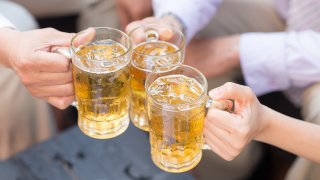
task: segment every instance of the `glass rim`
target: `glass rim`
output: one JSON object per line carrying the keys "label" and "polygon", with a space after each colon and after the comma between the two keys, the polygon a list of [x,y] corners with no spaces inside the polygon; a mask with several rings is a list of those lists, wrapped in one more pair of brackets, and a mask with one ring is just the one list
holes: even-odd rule
{"label": "glass rim", "polygon": [[[154,102],[164,108],[167,107],[172,107],[174,108],[179,106],[190,105],[197,104],[195,105],[200,105],[202,101],[207,99],[207,95],[208,83],[206,78],[203,73],[202,73],[197,69],[193,67],[188,65],[187,65],[182,64],[178,65],[174,68],[170,70],[173,71],[179,68],[186,68],[196,72],[204,81],[203,87],[203,91],[200,96],[191,102],[178,104],[172,104],[168,103],[160,102],[151,96],[149,91],[149,87],[147,87],[147,84],[149,84],[150,78],[153,76],[151,75],[161,74],[161,72],[151,72],[147,77],[145,83],[145,89],[147,93],[147,96],[152,99],[152,102]],[[167,72],[162,72],[164,73],[169,72],[171,71],[165,71]],[[192,108],[188,108],[187,110],[191,109]],[[154,81],[149,85],[150,86]],[[160,77],[162,77],[161,75]]]}
{"label": "glass rim", "polygon": [[[120,30],[115,28],[107,27],[90,27],[93,28],[96,30],[102,29],[107,30],[111,30],[119,33],[125,37],[125,38],[129,40],[129,45],[125,52],[119,56],[102,60],[89,59],[78,55],[76,52],[76,48],[73,45],[74,40],[86,31],[88,29],[83,30],[79,32],[71,38],[71,42],[70,47],[71,50],[73,55],[80,59],[84,59],[85,61],[94,62],[100,62],[109,61],[115,59],[121,58],[125,56],[130,52],[131,52],[132,48],[132,43],[130,38],[127,34]],[[130,59],[129,57],[128,59]]]}
{"label": "glass rim", "polygon": [[[177,63],[173,64],[170,64],[158,67],[159,68],[152,68],[150,69],[146,68],[142,68],[136,65],[136,64],[132,59],[131,57],[131,64],[134,68],[138,69],[147,73],[156,73],[158,72],[163,73],[173,70],[175,70],[173,69],[177,67],[175,66],[179,66],[183,64],[184,60],[184,59],[183,55],[180,56],[183,56],[178,58],[180,59]],[[165,68],[163,67],[168,67],[168,69],[169,70],[159,71],[161,70],[157,71],[156,70],[160,68]],[[174,66],[173,67],[172,69],[169,69],[170,66]]]}
{"label": "glass rim", "polygon": [[[179,48],[178,49],[172,52],[168,53],[164,55],[151,55],[143,53],[139,53],[141,52],[135,50],[135,48],[132,48],[132,51],[137,54],[139,55],[153,57],[163,57],[168,56],[173,54],[178,53],[184,50],[186,41],[184,34],[178,29],[172,26],[164,24],[150,23],[146,23],[148,24],[143,24],[136,27],[129,32],[128,35],[130,39],[130,41],[133,33],[133,32],[140,28],[145,27],[160,26],[161,29],[161,27],[168,28],[172,29],[178,33],[182,40],[181,45],[179,46],[174,45]],[[141,44],[147,42],[147,41],[143,42],[138,44]],[[168,41],[164,41],[162,42],[166,42]]]}

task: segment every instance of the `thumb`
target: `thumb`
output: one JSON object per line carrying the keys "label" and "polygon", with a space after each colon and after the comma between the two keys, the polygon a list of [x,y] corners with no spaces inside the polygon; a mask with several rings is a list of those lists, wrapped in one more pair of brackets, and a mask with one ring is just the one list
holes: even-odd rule
{"label": "thumb", "polygon": [[74,47],[78,47],[80,45],[84,45],[89,43],[92,42],[96,35],[96,29],[95,29],[91,27],[89,27],[89,28],[78,33],[78,34],[73,41],[72,44]]}
{"label": "thumb", "polygon": [[205,126],[208,126],[215,125],[226,130],[229,130],[233,128],[233,122],[234,120],[239,118],[239,115],[235,114],[229,113],[228,112],[213,108],[210,108],[208,111],[205,122]]}
{"label": "thumb", "polygon": [[248,90],[250,90],[250,88],[246,86],[244,86],[230,82],[228,82],[223,85],[214,89],[213,89],[209,92],[209,96],[213,99],[241,99],[246,98],[246,97],[248,94]]}
{"label": "thumb", "polygon": [[52,37],[51,45],[56,46],[68,47],[70,46],[72,37],[74,37],[75,33],[69,33],[63,32],[56,30],[55,30],[56,32],[48,37],[51,39]]}

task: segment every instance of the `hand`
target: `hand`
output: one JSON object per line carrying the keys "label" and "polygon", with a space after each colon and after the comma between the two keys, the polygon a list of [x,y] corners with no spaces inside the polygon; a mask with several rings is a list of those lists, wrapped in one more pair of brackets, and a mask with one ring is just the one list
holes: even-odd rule
{"label": "hand", "polygon": [[[143,25],[150,24],[165,25],[171,28],[166,29],[168,28],[162,28],[158,30],[159,35],[159,39],[164,41],[168,41],[170,39],[174,37],[174,35],[172,31],[172,28],[179,29],[177,30],[182,30],[182,25],[172,16],[168,15],[161,18],[160,19],[152,16],[153,17],[148,17],[143,19],[139,21],[134,21],[129,24],[128,25],[126,28],[126,33],[129,33],[136,28]],[[135,38],[137,38],[133,40],[136,42],[143,41],[145,37],[145,35],[142,31],[139,36],[136,33]]]}
{"label": "hand", "polygon": [[30,93],[34,96],[48,101],[49,103],[58,108],[63,109],[73,102],[74,98],[74,92],[72,82],[72,76],[69,59],[59,54],[50,52],[54,46],[70,46],[70,40],[73,34],[60,32],[51,28],[46,29],[42,29],[24,32],[20,32],[10,29],[1,29],[0,41],[6,43],[0,43],[5,47],[1,48],[5,51],[0,52],[6,54],[5,59],[7,59],[7,63],[3,63],[15,70],[17,74]]}
{"label": "hand", "polygon": [[191,42],[186,51],[186,59],[185,63],[194,67],[200,70],[205,76],[209,77],[213,77],[221,75],[236,67],[240,67],[239,59],[239,43],[240,35],[235,35],[233,36],[229,36],[213,38],[200,40],[195,40]]}
{"label": "hand", "polygon": [[230,113],[213,108],[209,109],[208,113],[206,117],[204,129],[205,141],[211,148],[215,152],[224,159],[230,161],[234,159],[250,141],[256,137],[267,125],[266,121],[264,117],[265,113],[264,111],[265,107],[261,105],[255,95],[249,87],[239,85],[232,83],[226,83],[226,84],[210,91],[209,96],[213,99],[217,100],[222,99],[235,99],[235,113]]}
{"label": "hand", "polygon": [[118,15],[120,19],[120,23],[122,28],[125,28],[130,22],[138,20],[152,15],[152,1],[150,0],[134,0],[136,1],[128,0],[117,0],[117,9]]}

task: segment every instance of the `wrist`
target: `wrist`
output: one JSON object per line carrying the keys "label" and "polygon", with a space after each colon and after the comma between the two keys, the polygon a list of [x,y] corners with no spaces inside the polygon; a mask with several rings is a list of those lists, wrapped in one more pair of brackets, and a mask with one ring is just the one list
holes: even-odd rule
{"label": "wrist", "polygon": [[230,58],[232,62],[232,64],[234,67],[235,68],[240,68],[240,52],[239,47],[240,39],[240,35],[234,35],[230,37]]}
{"label": "wrist", "polygon": [[261,105],[262,107],[260,111],[261,116],[260,117],[262,118],[257,120],[260,121],[261,121],[261,126],[259,130],[254,138],[255,140],[266,143],[268,142],[268,140],[270,129],[272,129],[272,122],[274,117],[275,111],[263,105]]}
{"label": "wrist", "polygon": [[179,30],[183,33],[185,33],[185,26],[181,19],[175,15],[171,13],[168,13],[164,15],[161,18],[161,20],[173,27]]}
{"label": "wrist", "polygon": [[9,27],[4,27],[6,28],[0,28],[0,45],[1,43],[0,52],[0,64],[4,65],[5,67],[12,68],[12,62],[11,62],[16,53],[16,50],[14,46],[16,46],[18,42],[19,38],[20,32],[16,30]]}

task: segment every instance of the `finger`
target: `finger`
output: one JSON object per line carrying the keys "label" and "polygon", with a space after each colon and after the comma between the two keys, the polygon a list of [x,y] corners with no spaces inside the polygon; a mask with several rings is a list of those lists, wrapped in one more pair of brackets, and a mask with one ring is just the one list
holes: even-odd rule
{"label": "finger", "polygon": [[68,33],[59,31],[53,28],[47,28],[43,30],[45,31],[45,32],[50,34],[52,37],[52,38],[49,43],[50,43],[51,46],[61,46],[65,47],[65,46],[69,47],[72,37],[76,34],[74,33]]}
{"label": "finger", "polygon": [[70,59],[60,54],[56,53],[49,52],[43,51],[37,51],[35,59],[34,65],[36,69],[33,70],[39,70],[37,71],[47,72],[58,73],[65,72],[69,71],[70,67]]}
{"label": "finger", "polygon": [[94,39],[96,35],[96,29],[91,27],[89,27],[89,28],[78,33],[74,39],[72,43],[73,48],[74,47],[77,47],[81,45],[85,45],[92,42]]}
{"label": "finger", "polygon": [[159,37],[160,40],[167,41],[173,38],[174,34],[173,30],[171,26],[165,22],[164,22],[157,18],[153,17],[149,17],[142,20],[143,25],[144,24],[157,24],[158,28],[157,26],[156,32],[157,30]]}
{"label": "finger", "polygon": [[158,18],[154,17],[146,17],[148,18],[144,18],[142,21],[143,24],[148,24],[159,23],[160,20]]}
{"label": "finger", "polygon": [[29,76],[30,78],[30,83],[27,84],[29,85],[43,85],[41,86],[57,85],[66,84],[72,82],[72,72],[70,71],[66,72],[58,73],[47,73],[31,72]]}
{"label": "finger", "polygon": [[66,96],[64,97],[46,97],[45,100],[52,105],[60,109],[64,109],[68,107],[75,100],[74,96]]}
{"label": "finger", "polygon": [[126,27],[125,31],[127,32],[125,33],[131,34],[132,31],[143,24],[142,23],[141,21],[136,21],[129,23]]}
{"label": "finger", "polygon": [[235,114],[231,114],[231,113],[213,108],[210,108],[208,111],[206,118],[206,123],[211,123],[219,127],[224,129],[229,132],[233,132],[232,131],[234,127],[234,121],[238,119],[240,115]]}
{"label": "finger", "polygon": [[129,35],[131,40],[134,45],[136,45],[146,41],[147,37],[147,35],[145,31],[144,30],[143,26],[139,26],[137,27],[134,29],[133,29]]}
{"label": "finger", "polygon": [[209,96],[214,99],[235,99],[239,98],[241,99],[246,98],[247,94],[248,96],[248,90],[251,89],[246,86],[244,86],[229,82],[228,82],[223,85],[214,89],[213,89],[209,92]]}
{"label": "finger", "polygon": [[235,141],[235,140],[230,133],[222,129],[215,126],[208,126],[208,125],[204,127],[204,133],[206,138],[210,138],[212,136],[216,137],[218,139],[224,144],[227,149],[229,149],[229,154],[233,156],[237,155],[240,152],[236,151],[236,147],[233,145]]}
{"label": "finger", "polygon": [[166,27],[168,28],[162,27],[164,28],[160,28],[159,31],[159,39],[164,41],[168,41],[174,37],[174,33],[172,28],[170,27]]}
{"label": "finger", "polygon": [[70,96],[74,95],[74,91],[73,84],[71,83],[66,83],[68,84],[56,85],[42,86],[38,86],[32,85],[34,86],[28,86],[29,91],[35,96],[38,97],[47,97],[58,96],[56,97]]}
{"label": "finger", "polygon": [[226,160],[230,161],[235,157],[231,156],[228,152],[228,149],[226,147],[222,142],[221,140],[211,134],[207,131],[206,130],[205,137],[205,141],[213,151],[219,155],[221,157]]}

